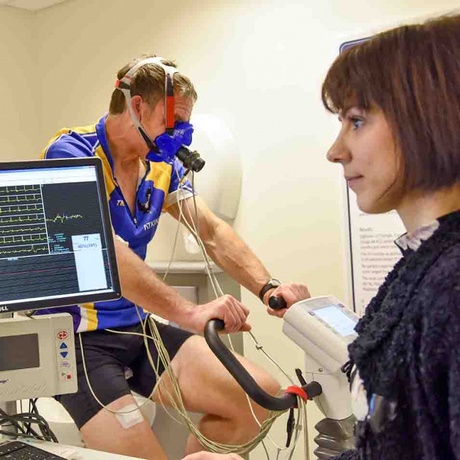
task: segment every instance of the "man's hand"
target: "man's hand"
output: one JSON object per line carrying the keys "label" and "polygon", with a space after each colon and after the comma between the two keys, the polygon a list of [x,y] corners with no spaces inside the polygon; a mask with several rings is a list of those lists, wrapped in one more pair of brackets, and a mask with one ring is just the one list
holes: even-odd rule
{"label": "man's hand", "polygon": [[191,309],[180,324],[182,327],[191,331],[201,333],[203,332],[206,324],[210,319],[220,319],[224,321],[225,327],[224,332],[231,333],[241,331],[248,331],[252,328],[246,321],[250,311],[240,302],[230,295],[225,295],[205,304],[199,305]]}
{"label": "man's hand", "polygon": [[188,455],[181,460],[244,460],[239,455],[235,454],[218,454],[202,451],[200,452]]}
{"label": "man's hand", "polygon": [[[281,285],[275,289],[269,290],[264,296],[264,304],[267,305],[267,311],[270,315],[279,317],[283,317],[289,307],[295,303],[307,299],[311,297],[308,289],[305,285],[298,283],[287,283]],[[282,297],[286,302],[287,306],[288,307],[280,310],[275,310],[269,307],[268,308],[269,297],[275,296]]]}

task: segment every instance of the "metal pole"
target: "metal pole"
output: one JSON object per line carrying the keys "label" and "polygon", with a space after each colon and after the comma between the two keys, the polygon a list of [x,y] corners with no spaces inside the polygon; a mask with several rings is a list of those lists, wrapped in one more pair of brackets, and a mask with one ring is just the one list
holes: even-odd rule
{"label": "metal pole", "polygon": [[[17,406],[16,401],[0,401],[0,408],[4,411],[9,415],[15,415],[17,412]],[[1,430],[10,432],[14,435],[17,431],[14,427],[10,426],[3,426]],[[1,326],[1,320],[5,318],[12,318],[14,314],[10,313],[1,313],[0,316],[0,328]],[[2,370],[1,368],[0,371]]]}

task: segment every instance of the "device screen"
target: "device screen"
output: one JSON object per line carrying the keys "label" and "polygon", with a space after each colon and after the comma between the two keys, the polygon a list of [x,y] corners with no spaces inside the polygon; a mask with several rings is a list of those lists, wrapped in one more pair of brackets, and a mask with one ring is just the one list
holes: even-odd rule
{"label": "device screen", "polygon": [[1,351],[0,356],[0,371],[7,371],[32,368],[40,367],[38,340],[38,334],[22,334],[24,335],[19,335],[0,337],[0,347]]}
{"label": "device screen", "polygon": [[341,336],[344,337],[354,333],[354,329],[356,324],[351,318],[341,311],[338,307],[334,306],[326,306],[328,307],[319,308],[314,310],[315,315],[317,316],[333,329]]}

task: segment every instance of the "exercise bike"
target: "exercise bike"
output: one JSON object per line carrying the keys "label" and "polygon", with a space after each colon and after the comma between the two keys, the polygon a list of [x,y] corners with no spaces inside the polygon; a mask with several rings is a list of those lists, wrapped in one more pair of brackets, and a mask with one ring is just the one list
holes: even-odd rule
{"label": "exercise bike", "polygon": [[[330,459],[349,449],[354,447],[354,428],[356,420],[352,412],[348,380],[341,368],[348,359],[347,345],[357,337],[354,328],[358,320],[357,315],[332,296],[322,296],[300,301],[289,308],[283,318],[283,333],[305,351],[305,374],[309,384],[302,378],[300,386],[288,387],[280,397],[275,397],[265,392],[255,381],[221,340],[218,332],[224,329],[224,321],[217,319],[210,320],[206,325],[204,336],[210,348],[252,400],[264,408],[274,411],[284,411],[297,406],[297,396],[314,401],[325,416],[315,427],[319,434],[314,439],[317,446],[314,453],[318,460]],[[284,298],[272,297],[269,303],[270,307],[276,309],[285,308]]]}

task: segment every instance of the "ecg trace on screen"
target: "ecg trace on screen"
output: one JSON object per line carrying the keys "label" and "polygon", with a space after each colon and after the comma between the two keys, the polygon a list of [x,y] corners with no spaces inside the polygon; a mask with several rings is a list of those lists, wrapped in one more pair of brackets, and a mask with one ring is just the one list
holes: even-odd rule
{"label": "ecg trace on screen", "polygon": [[45,220],[49,222],[53,222],[54,223],[59,222],[62,224],[66,223],[66,221],[70,220],[79,219],[83,219],[83,216],[79,214],[65,215],[67,214],[56,214],[54,217],[50,218],[47,217]]}
{"label": "ecg trace on screen", "polygon": [[70,295],[72,299],[81,299],[84,293],[101,292],[111,288],[111,256],[107,239],[107,220],[101,198],[105,198],[100,174],[96,174],[97,167],[62,167],[60,163],[56,169],[46,167],[39,170],[33,165],[23,168],[6,168],[0,176],[0,300],[13,306],[18,303],[50,302]]}
{"label": "ecg trace on screen", "polygon": [[0,205],[10,204],[14,204],[26,202],[37,202],[41,201],[41,196],[38,194],[32,194],[31,196],[9,195],[1,199],[0,200]]}
{"label": "ecg trace on screen", "polygon": [[47,254],[49,251],[41,192],[39,185],[10,186],[0,187],[0,258],[27,256],[42,254]]}
{"label": "ecg trace on screen", "polygon": [[[41,189],[39,185],[0,187],[0,258],[40,255],[67,252],[71,252],[69,234],[62,231],[56,230],[56,225],[66,226],[66,224],[80,220],[84,220],[84,216],[80,213],[57,212],[50,216],[46,215]],[[53,227],[50,233],[50,226]]]}

